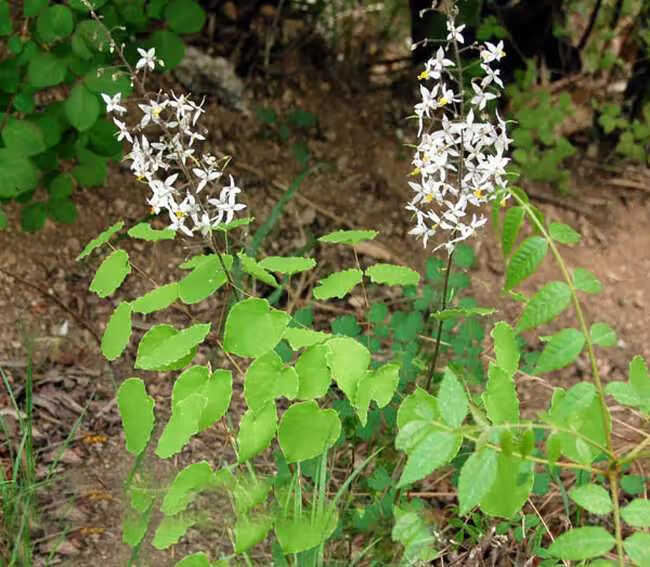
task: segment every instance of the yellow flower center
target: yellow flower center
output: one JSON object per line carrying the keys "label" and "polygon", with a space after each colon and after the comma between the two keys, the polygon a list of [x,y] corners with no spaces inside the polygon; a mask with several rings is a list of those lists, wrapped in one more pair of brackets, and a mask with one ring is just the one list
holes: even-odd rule
{"label": "yellow flower center", "polygon": [[481,199],[484,198],[484,193],[482,189],[478,189],[474,191],[474,195],[477,199]]}
{"label": "yellow flower center", "polygon": [[438,105],[442,107],[443,106],[447,105],[449,102],[449,100],[445,97],[443,96],[438,99]]}
{"label": "yellow flower center", "polygon": [[429,78],[429,72],[428,70],[424,70],[418,75],[418,79],[421,80],[423,80]]}
{"label": "yellow flower center", "polygon": [[421,171],[420,168],[416,168],[412,171],[411,171],[409,175],[411,176],[415,176],[420,174]]}
{"label": "yellow flower center", "polygon": [[186,216],[184,212],[182,211],[176,211],[175,214],[176,217],[180,219]]}
{"label": "yellow flower center", "polygon": [[429,203],[433,201],[433,196],[432,194],[428,194],[424,196],[423,200],[425,203]]}

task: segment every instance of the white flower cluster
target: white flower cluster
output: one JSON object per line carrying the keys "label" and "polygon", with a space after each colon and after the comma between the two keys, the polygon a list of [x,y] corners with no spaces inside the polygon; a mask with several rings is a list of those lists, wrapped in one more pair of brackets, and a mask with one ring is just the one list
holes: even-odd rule
{"label": "white flower cluster", "polygon": [[[480,210],[487,202],[505,196],[505,168],[509,161],[506,156],[510,140],[507,135],[506,124],[495,112],[495,120],[491,121],[485,110],[487,102],[498,97],[503,86],[498,70],[492,66],[504,56],[503,41],[496,44],[486,42],[478,48],[483,76],[472,80],[472,96],[465,98],[462,89],[462,69],[458,69],[464,25],[456,27],[453,17],[447,21],[448,34],[446,47],[439,47],[435,55],[426,62],[425,69],[418,77],[423,83],[433,80],[433,85],[420,84],[421,99],[414,109],[419,122],[418,141],[413,160],[415,168],[411,175],[420,176],[419,182],[408,182],[416,194],[405,208],[413,213],[417,224],[409,233],[422,239],[426,248],[429,239],[440,230],[448,232],[444,242],[435,249],[444,247],[451,253],[457,242],[467,239],[488,220]],[[473,45],[462,50],[474,49]]]}
{"label": "white flower cluster", "polygon": [[[155,98],[138,105],[142,113],[139,123],[130,127],[114,116],[113,121],[119,130],[117,134],[118,141],[127,140],[131,145],[131,150],[125,158],[131,161],[130,168],[139,180],[148,184],[152,194],[148,201],[153,213],[158,214],[163,210],[167,212],[171,222],[169,227],[191,236],[197,231],[204,235],[222,223],[232,222],[235,213],[245,208],[244,204],[236,202],[236,197],[241,191],[230,174],[228,185],[223,185],[218,192],[215,188],[223,174],[224,160],[220,161],[210,153],[198,153],[193,145],[196,140],[202,141],[206,139],[196,128],[197,121],[204,112],[203,103],[197,104],[185,95],[168,94],[160,92]],[[147,50],[137,49],[141,57],[136,64],[136,72],[142,69],[154,70],[156,63],[154,48]],[[121,92],[113,96],[102,94],[107,113],[122,115],[127,111],[121,104]],[[158,139],[150,142],[144,129],[152,129]],[[207,188],[204,196],[199,194]]]}

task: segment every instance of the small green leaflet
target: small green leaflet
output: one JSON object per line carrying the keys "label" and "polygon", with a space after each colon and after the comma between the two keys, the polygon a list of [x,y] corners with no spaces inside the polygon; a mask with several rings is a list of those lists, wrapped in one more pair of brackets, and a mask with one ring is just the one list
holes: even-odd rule
{"label": "small green leaflet", "polygon": [[385,407],[391,400],[398,386],[400,366],[398,363],[388,363],[374,370],[366,371],[365,376],[359,380],[353,405],[356,410],[362,425],[365,427],[367,423],[367,414],[370,402],[374,400],[379,408]]}
{"label": "small green leaflet", "polygon": [[132,304],[125,302],[121,302],[115,309],[108,322],[101,341],[101,351],[108,360],[114,360],[120,356],[128,344],[132,331],[131,316],[133,308]]}
{"label": "small green leaflet", "polygon": [[224,340],[224,350],[242,357],[257,357],[273,349],[280,342],[291,317],[287,313],[270,307],[266,300],[257,298],[250,298],[234,304],[226,318]]}
{"label": "small green leaflet", "polygon": [[325,278],[320,281],[318,286],[314,288],[313,293],[314,297],[319,300],[323,300],[330,299],[334,297],[342,298],[347,294],[358,284],[362,281],[363,271],[356,269],[349,269],[334,273]]}
{"label": "small green leaflet", "polygon": [[613,507],[610,495],[601,485],[590,483],[581,486],[573,487],[569,492],[570,498],[577,504],[591,513],[598,515],[604,515],[608,514],[612,511]]}
{"label": "small green leaflet", "polygon": [[134,455],[138,455],[144,450],[148,443],[154,426],[154,414],[153,410],[155,403],[153,398],[147,394],[144,383],[141,379],[133,377],[126,380],[122,383],[117,393],[117,401],[125,434],[127,450]]}
{"label": "small green leaflet", "polygon": [[519,206],[513,206],[508,209],[504,217],[501,242],[502,240],[502,248],[504,256],[508,256],[512,250],[513,245],[517,239],[524,217],[524,209]]}
{"label": "small green leaflet", "polygon": [[520,353],[515,334],[512,328],[505,322],[501,321],[496,324],[491,332],[491,336],[494,341],[494,348],[498,366],[511,376],[516,372],[519,366]]}
{"label": "small green leaflet", "polygon": [[554,240],[562,244],[571,245],[577,244],[580,241],[581,237],[575,230],[566,224],[552,222],[549,227],[549,233],[551,237]]}
{"label": "small green leaflet", "polygon": [[217,255],[211,255],[197,259],[197,264],[190,274],[189,274],[179,282],[179,295],[181,300],[187,304],[195,304],[210,296],[227,281],[227,275],[223,269],[223,265],[228,270],[232,269],[233,257],[229,255],[221,255],[221,261]]}
{"label": "small green leaflet", "polygon": [[273,275],[271,274],[254,259],[242,252],[241,251],[238,255],[241,265],[242,270],[257,279],[273,287],[279,287],[277,281]]}
{"label": "small green leaflet", "polygon": [[650,534],[641,532],[637,532],[626,539],[623,544],[625,551],[632,560],[637,564],[643,567],[645,567],[650,564]]}
{"label": "small green leaflet", "polygon": [[636,498],[621,510],[621,515],[624,521],[631,526],[642,528],[650,528],[650,500],[643,498]]}
{"label": "small green leaflet", "polygon": [[123,228],[125,222],[119,221],[107,229],[86,245],[82,252],[77,256],[76,260],[78,261],[84,258],[97,248],[107,243],[114,234]]}
{"label": "small green leaflet", "polygon": [[494,313],[497,310],[493,308],[477,307],[470,307],[468,308],[451,308],[435,312],[431,314],[431,317],[438,320],[443,321],[473,316],[487,316]]}
{"label": "small green leaflet", "polygon": [[332,335],[328,333],[295,327],[287,327],[284,333],[283,338],[287,340],[294,351],[324,342],[330,338],[332,338]]}
{"label": "small green leaflet", "polygon": [[213,565],[206,554],[202,552],[198,552],[188,556],[176,563],[175,567],[217,567],[217,565]]}
{"label": "small green leaflet", "polygon": [[198,521],[194,514],[183,513],[175,516],[164,516],[156,530],[152,544],[156,549],[161,550],[165,549],[178,542],[185,534],[187,530]]}
{"label": "small green leaflet", "polygon": [[517,332],[522,332],[533,328],[550,321],[562,312],[569,304],[571,300],[571,292],[569,287],[565,282],[551,282],[543,286],[530,300],[525,307],[516,328]]}
{"label": "small green leaflet", "polygon": [[166,515],[174,515],[185,510],[189,504],[193,501],[199,492],[208,488],[213,485],[214,479],[214,473],[207,461],[203,461],[191,464],[178,473],[168,488],[161,506],[161,511]]}
{"label": "small green leaflet", "polygon": [[128,253],[122,249],[118,249],[108,256],[99,267],[90,285],[89,289],[102,298],[106,297],[112,294],[122,283],[131,270]]}
{"label": "small green leaflet", "polygon": [[419,283],[420,277],[419,273],[407,267],[382,263],[378,263],[367,268],[365,273],[370,278],[373,283],[389,285],[402,285],[400,286],[416,285]]}
{"label": "small green leaflet", "polygon": [[204,340],[210,330],[210,324],[196,324],[179,332],[169,325],[158,325],[150,329],[142,338],[139,345],[135,364],[135,368],[150,370],[159,370],[178,361],[191,353],[194,348]]}
{"label": "small green leaflet", "polygon": [[90,129],[95,123],[101,112],[101,107],[97,96],[89,91],[82,83],[78,83],[70,91],[64,103],[64,110],[67,118],[71,125],[81,132]]}
{"label": "small green leaflet", "polygon": [[206,16],[205,12],[199,4],[194,0],[173,0],[165,7],[165,19],[169,28],[176,32],[181,34],[194,33],[201,31],[205,22]]}
{"label": "small green leaflet", "polygon": [[282,416],[278,429],[278,441],[288,463],[298,462],[310,459],[320,455],[336,442],[341,432],[341,422],[335,410],[329,409],[320,409],[315,401],[311,400],[293,404]]}
{"label": "small green leaflet", "polygon": [[133,311],[138,313],[147,314],[167,308],[179,298],[179,286],[177,282],[173,282],[159,287],[149,292],[132,302]]}
{"label": "small green leaflet", "polygon": [[589,526],[572,529],[560,535],[551,545],[548,550],[553,556],[566,560],[584,560],[598,557],[610,551],[615,546],[615,538],[601,526]]}
{"label": "small green leaflet", "polygon": [[490,363],[488,371],[488,382],[482,397],[488,417],[493,424],[512,423],[517,423],[519,420],[519,403],[514,381],[511,374],[500,367]]}
{"label": "small green leaflet", "polygon": [[279,273],[290,275],[314,268],[316,265],[316,261],[311,258],[271,256],[260,261],[259,265],[267,270]]}
{"label": "small green leaflet", "polygon": [[284,554],[299,553],[317,547],[331,536],[338,524],[338,513],[333,503],[325,503],[322,508],[304,508],[301,515],[297,517],[293,516],[281,517],[276,520],[275,532]]}
{"label": "small green leaflet", "polygon": [[489,490],[496,479],[497,469],[497,453],[492,449],[486,448],[474,451],[463,465],[460,472],[458,483],[459,515],[464,515],[477,505]]}
{"label": "small green leaflet", "polygon": [[174,239],[176,235],[176,231],[168,229],[157,230],[152,228],[149,223],[142,222],[129,229],[127,234],[133,238],[149,241],[157,241]]}
{"label": "small green leaflet", "polygon": [[468,400],[464,388],[452,370],[448,367],[444,373],[437,397],[438,401],[438,408],[443,419],[450,427],[457,428],[461,426],[468,412]]}
{"label": "small green leaflet", "polygon": [[497,471],[495,479],[487,492],[480,500],[480,510],[486,514],[506,518],[511,518],[519,512],[531,493],[534,481],[533,462],[500,452],[497,457]]}
{"label": "small green leaflet", "polygon": [[257,412],[255,412],[249,409],[245,412],[240,421],[237,442],[239,449],[238,459],[240,463],[247,461],[263,451],[268,447],[275,436],[277,424],[277,414],[274,402],[270,402]]}
{"label": "small green leaflet", "polygon": [[543,237],[537,236],[533,236],[526,239],[515,252],[507,265],[505,289],[507,290],[512,289],[535,272],[541,263],[547,253],[548,245],[547,241]]}
{"label": "small green leaflet", "polygon": [[159,457],[165,459],[170,457],[180,452],[192,436],[198,433],[200,420],[208,404],[208,398],[200,393],[193,393],[172,406],[172,414],[159,439],[155,454]]}
{"label": "small green leaflet", "polygon": [[318,239],[320,242],[336,244],[346,244],[353,245],[365,240],[372,240],[377,236],[378,232],[373,230],[339,230],[323,236]]}
{"label": "small green leaflet", "polygon": [[588,270],[581,268],[576,268],[573,272],[573,276],[574,286],[579,290],[591,294],[596,294],[602,291],[602,284],[595,275]]}
{"label": "small green leaflet", "polygon": [[298,375],[299,389],[298,387],[297,399],[304,400],[319,398],[323,396],[327,393],[332,379],[330,370],[327,364],[327,358],[329,350],[325,345],[319,344],[314,344],[306,349],[298,358],[295,364],[295,369]]}
{"label": "small green leaflet", "polygon": [[283,396],[290,400],[294,400],[298,392],[298,375],[293,367],[286,367],[280,357],[275,351],[271,350],[254,360],[246,372],[244,386],[244,397],[249,408],[255,412],[260,410],[269,402]]}
{"label": "small green leaflet", "polygon": [[252,518],[248,516],[242,516],[238,517],[234,527],[235,544],[234,549],[235,553],[239,554],[244,553],[264,540],[267,534],[273,526],[272,520],[268,517],[260,514]]}
{"label": "small green leaflet", "polygon": [[593,343],[602,347],[612,347],[617,345],[617,336],[615,331],[608,325],[602,322],[598,322],[591,325],[590,331],[591,339]]}
{"label": "small green leaflet", "polygon": [[578,356],[582,350],[585,342],[585,336],[579,331],[572,328],[568,328],[561,331],[552,336],[550,340],[546,345],[537,362],[534,372],[535,374],[549,372],[563,368],[572,363]]}
{"label": "small green leaflet", "polygon": [[329,340],[326,344],[328,348],[327,359],[327,363],[332,373],[332,377],[351,402],[352,404],[356,398],[358,383],[364,376],[371,359],[371,355],[367,348],[354,339],[349,337],[338,337]]}

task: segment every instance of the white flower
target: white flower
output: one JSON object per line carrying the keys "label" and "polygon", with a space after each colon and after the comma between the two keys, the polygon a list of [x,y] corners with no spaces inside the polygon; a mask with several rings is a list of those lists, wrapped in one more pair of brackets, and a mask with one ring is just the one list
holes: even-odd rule
{"label": "white flower", "polygon": [[114,123],[120,131],[116,133],[118,142],[124,139],[128,139],[129,143],[133,143],[133,139],[126,126],[124,122],[122,122],[116,118],[112,118]]}
{"label": "white flower", "polygon": [[476,82],[472,83],[472,87],[476,94],[471,100],[471,104],[478,107],[479,110],[483,110],[485,108],[487,101],[497,98],[495,94],[488,92],[484,91]]}
{"label": "white flower", "polygon": [[155,48],[152,47],[151,49],[145,50],[141,48],[137,48],[137,51],[140,57],[136,64],[136,71],[146,67],[150,70],[154,70],[156,62],[155,55]]}
{"label": "white flower", "polygon": [[101,93],[102,98],[106,104],[106,113],[116,112],[120,114],[126,113],[126,108],[120,105],[121,97],[121,92],[119,92],[112,97],[107,94]]}
{"label": "white flower", "polygon": [[496,45],[489,42],[485,42],[484,49],[481,50],[480,55],[483,61],[487,63],[494,61],[498,61],[505,56],[504,45],[503,41],[498,41],[500,42]]}
{"label": "white flower", "polygon": [[141,129],[146,127],[149,123],[151,121],[155,123],[159,123],[161,121],[160,116],[164,109],[167,103],[164,101],[161,103],[151,100],[150,99],[149,104],[138,104],[139,108],[142,110],[143,114],[140,124]]}
{"label": "white flower", "polygon": [[461,33],[465,28],[467,26],[464,24],[460,26],[456,27],[454,20],[448,18],[447,22],[447,26],[448,34],[446,38],[448,41],[453,39],[459,43],[464,44],[464,39]]}
{"label": "white flower", "polygon": [[236,195],[242,190],[234,184],[234,180],[231,174],[230,179],[231,185],[223,188],[218,199],[208,199],[208,203],[216,207],[218,212],[217,216],[212,220],[218,224],[222,222],[229,223],[233,220],[234,213],[245,208],[247,206],[241,203],[236,203]]}
{"label": "white flower", "polygon": [[484,88],[493,82],[498,85],[503,89],[504,87],[503,83],[499,76],[500,70],[492,69],[489,65],[485,64],[481,64],[481,68],[485,71],[486,75],[481,82],[481,86]]}
{"label": "white flower", "polygon": [[193,168],[192,171],[200,180],[196,188],[196,192],[199,193],[210,181],[219,179],[223,173],[215,171],[210,168],[206,169],[198,168]]}

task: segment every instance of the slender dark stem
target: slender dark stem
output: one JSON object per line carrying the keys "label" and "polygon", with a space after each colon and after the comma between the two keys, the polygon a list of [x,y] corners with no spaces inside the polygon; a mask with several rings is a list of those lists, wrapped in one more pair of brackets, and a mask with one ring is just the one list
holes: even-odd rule
{"label": "slender dark stem", "polygon": [[592,32],[600,10],[602,4],[602,0],[597,0],[595,5],[591,13],[589,21],[587,26],[578,44],[577,48],[580,52],[584,48]]}
{"label": "slender dark stem", "polygon": [[[434,353],[429,366],[428,373],[428,377],[426,385],[426,391],[430,390],[432,380],[435,372],[438,356],[439,356],[442,332],[444,321],[441,319],[438,324],[438,328]],[[454,251],[450,251],[449,255],[446,270],[441,303],[441,311],[445,310],[447,303],[448,287]]]}

